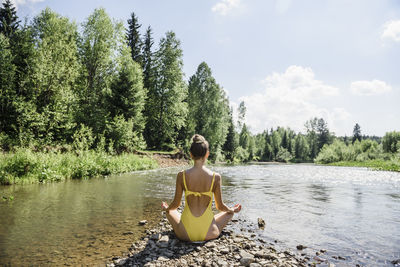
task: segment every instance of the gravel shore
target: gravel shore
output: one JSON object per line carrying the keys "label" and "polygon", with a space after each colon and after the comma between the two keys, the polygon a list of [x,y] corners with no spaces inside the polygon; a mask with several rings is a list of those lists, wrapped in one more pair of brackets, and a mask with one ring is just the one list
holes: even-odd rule
{"label": "gravel shore", "polygon": [[[171,227],[166,219],[162,218],[157,229],[145,230],[146,234],[141,241],[133,243],[129,250],[127,257],[114,257],[106,267],[121,266],[209,266],[249,266],[253,267],[262,266],[314,266],[319,263],[317,259],[311,259],[305,255],[301,256],[301,251],[292,252],[287,250],[279,251],[275,248],[273,244],[259,238],[254,234],[247,236],[241,233],[237,233],[228,226],[217,239],[199,243],[183,242],[177,239]],[[240,223],[244,222],[239,219],[235,219],[231,224]],[[325,266],[336,266],[332,263],[324,262]],[[147,222],[141,221],[142,226]]]}

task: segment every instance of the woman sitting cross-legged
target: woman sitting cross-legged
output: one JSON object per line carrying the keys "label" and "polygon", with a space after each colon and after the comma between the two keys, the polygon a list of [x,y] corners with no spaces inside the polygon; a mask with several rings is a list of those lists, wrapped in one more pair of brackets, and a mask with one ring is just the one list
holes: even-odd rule
{"label": "woman sitting cross-legged", "polygon": [[[192,137],[192,142],[190,150],[191,157],[194,161],[194,166],[187,170],[178,173],[176,181],[176,189],[174,199],[170,205],[162,201],[162,208],[166,213],[167,218],[172,226],[175,233],[178,238],[185,241],[204,241],[217,238],[220,234],[222,230],[232,218],[233,214],[241,210],[241,205],[237,204],[233,207],[229,208],[223,203],[221,193],[221,176],[205,167],[205,163],[209,155],[209,147],[208,143],[203,136],[197,134]],[[182,215],[176,210],[181,204],[182,192],[185,191],[185,206]],[[215,197],[216,208],[221,212],[214,216],[212,209],[213,194]]]}

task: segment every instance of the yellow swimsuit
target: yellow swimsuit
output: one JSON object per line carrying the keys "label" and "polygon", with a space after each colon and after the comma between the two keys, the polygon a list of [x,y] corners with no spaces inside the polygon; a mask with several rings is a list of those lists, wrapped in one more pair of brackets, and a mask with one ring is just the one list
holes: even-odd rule
{"label": "yellow swimsuit", "polygon": [[[204,241],[209,228],[213,220],[214,216],[211,208],[212,206],[213,194],[212,190],[215,177],[215,173],[214,172],[210,190],[207,192],[197,192],[191,191],[187,189],[185,175],[185,171],[183,171],[183,179],[185,190],[185,206],[181,218],[181,220],[191,241]],[[210,196],[210,200],[208,206],[202,215],[197,217],[191,213],[190,208],[187,201],[187,196],[192,194],[199,197],[202,195]]]}

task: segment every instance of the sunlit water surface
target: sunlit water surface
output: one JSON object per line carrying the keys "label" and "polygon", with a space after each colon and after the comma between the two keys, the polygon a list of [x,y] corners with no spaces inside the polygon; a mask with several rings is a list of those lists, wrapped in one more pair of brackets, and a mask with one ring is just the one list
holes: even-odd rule
{"label": "sunlit water surface", "polygon": [[[400,173],[373,171],[363,168],[356,168],[304,165],[266,164],[228,167],[212,167],[223,176],[223,197],[228,204],[241,203],[243,207],[239,217],[255,223],[260,216],[267,222],[264,230],[246,228],[236,223],[233,228],[238,232],[251,230],[270,242],[277,241],[277,246],[296,251],[296,245],[301,244],[309,247],[305,252],[311,255],[321,248],[328,251],[322,257],[342,266],[367,265],[391,265],[390,261],[400,257]],[[160,216],[160,200],[172,200],[175,187],[176,167],[162,170],[146,171],[85,181],[70,181],[63,183],[0,187],[0,197],[14,196],[12,201],[0,201],[0,265],[45,265],[78,264],[101,265],[114,256],[123,255],[132,242],[142,236],[144,230],[155,226]],[[147,226],[138,226],[138,221],[144,219],[150,221]],[[336,260],[334,256],[342,256],[347,260]]]}

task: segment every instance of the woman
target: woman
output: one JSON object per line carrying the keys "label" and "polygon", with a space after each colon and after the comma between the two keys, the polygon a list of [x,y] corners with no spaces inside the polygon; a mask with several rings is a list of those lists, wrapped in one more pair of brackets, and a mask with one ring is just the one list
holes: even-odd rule
{"label": "woman", "polygon": [[[241,210],[241,205],[237,204],[231,208],[228,207],[223,203],[221,193],[221,176],[213,172],[204,166],[209,154],[209,147],[208,143],[203,136],[197,134],[192,137],[192,143],[190,149],[190,155],[194,161],[194,165],[191,169],[177,173],[175,198],[170,205],[162,201],[162,208],[166,213],[167,218],[172,226],[177,237],[182,240],[187,241],[204,241],[217,238],[228,222],[232,219],[233,215]],[[176,210],[181,204],[182,192],[185,191],[185,206],[182,215]],[[212,197],[214,193],[216,208],[221,212],[214,216],[212,209]]]}

